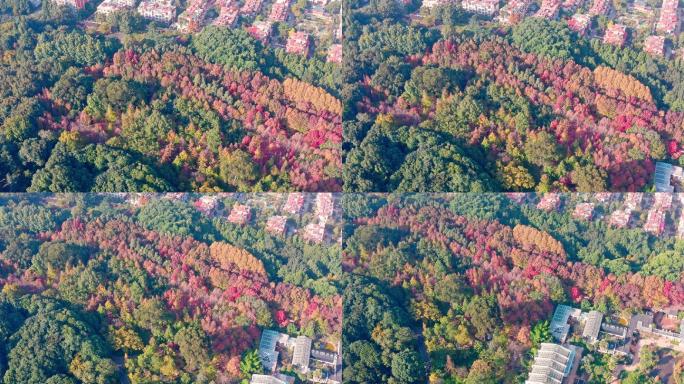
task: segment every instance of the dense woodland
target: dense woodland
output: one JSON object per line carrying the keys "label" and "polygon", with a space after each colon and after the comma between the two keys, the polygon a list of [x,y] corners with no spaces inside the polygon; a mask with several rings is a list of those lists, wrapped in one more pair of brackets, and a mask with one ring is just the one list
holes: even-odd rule
{"label": "dense woodland", "polygon": [[[587,310],[596,309],[609,316],[684,304],[683,266],[680,256],[684,250],[684,242],[668,238],[656,238],[638,229],[612,229],[603,222],[586,222],[573,219],[570,213],[549,213],[527,205],[520,205],[499,194],[405,195],[350,195],[344,197],[345,221],[344,269],[349,272],[344,298],[343,335],[346,383],[449,383],[470,384],[523,382],[535,350],[541,342],[550,341],[549,320],[556,304],[566,304]],[[580,370],[588,375],[591,383],[607,383],[619,360],[597,352],[587,349]],[[640,368],[624,376],[622,383],[655,383],[649,366],[643,363]],[[673,382],[684,383],[684,360],[675,363]]]}
{"label": "dense woodland", "polygon": [[680,59],[666,61],[629,48],[618,48],[578,36],[561,21],[529,18],[510,28],[486,22],[453,7],[440,7],[423,19],[411,21],[407,15],[417,10],[420,2],[351,1],[344,12],[345,36],[343,79],[345,189],[349,191],[395,191],[414,192],[437,191],[636,191],[650,188],[655,160],[679,164],[683,144],[682,129],[684,118],[684,67]]}
{"label": "dense woodland", "polygon": [[[237,383],[263,370],[255,351],[262,329],[267,327],[294,335],[306,335],[315,339],[340,340],[342,299],[339,293],[340,250],[338,245],[309,245],[296,238],[273,237],[263,230],[263,224],[244,227],[231,224],[221,217],[209,218],[200,213],[191,203],[155,198],[139,209],[111,195],[30,195],[20,196],[4,195],[0,204],[0,381],[6,384],[149,383]],[[230,207],[233,198],[224,198],[222,204]]]}
{"label": "dense woodland", "polygon": [[[266,47],[243,30],[212,27],[191,36],[176,35],[141,21],[128,14],[118,15],[108,22],[115,33],[84,32],[79,22],[93,10],[85,9],[77,13],[46,2],[40,10],[23,10],[21,1],[0,1],[0,28],[0,191],[43,191],[58,192],[81,191],[290,191],[341,190],[341,104],[338,98],[338,68],[315,57],[310,59],[286,54],[283,49]],[[10,16],[18,14],[33,12],[28,16]]]}

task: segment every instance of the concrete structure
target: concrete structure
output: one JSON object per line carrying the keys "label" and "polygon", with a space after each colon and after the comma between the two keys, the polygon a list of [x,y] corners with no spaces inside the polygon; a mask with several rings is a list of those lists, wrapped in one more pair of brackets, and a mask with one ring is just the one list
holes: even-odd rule
{"label": "concrete structure", "polygon": [[499,10],[499,0],[462,0],[461,6],[464,10],[475,13],[487,16],[492,16],[496,14]]}
{"label": "concrete structure", "polygon": [[219,16],[211,23],[214,25],[224,27],[230,27],[234,25],[236,21],[239,14],[238,8],[234,6],[229,6],[225,7],[221,7]]}
{"label": "concrete structure", "polygon": [[581,316],[582,310],[561,304],[556,307],[550,323],[550,331],[553,338],[562,343],[566,341],[568,335],[570,330],[570,326],[569,322],[570,318],[577,319]]}
{"label": "concrete structure", "polygon": [[299,31],[293,33],[288,37],[286,45],[286,52],[292,54],[296,54],[306,56],[308,56],[310,51],[310,36],[307,32]]}
{"label": "concrete structure", "polygon": [[611,214],[609,223],[614,226],[618,228],[626,228],[631,218],[632,210],[628,208],[623,210],[616,210]]}
{"label": "concrete structure", "polygon": [[318,217],[326,218],[332,215],[334,210],[334,199],[332,193],[318,193],[316,195],[315,208],[315,212]]}
{"label": "concrete structure", "polygon": [[655,235],[661,235],[664,231],[665,217],[664,212],[660,211],[656,209],[653,209],[648,212],[647,220],[643,228],[645,231],[650,232]]}
{"label": "concrete structure", "polygon": [[136,4],[136,0],[105,0],[98,5],[96,13],[104,15],[117,11],[134,8]]}
{"label": "concrete structure", "polygon": [[600,332],[603,319],[603,313],[596,311],[591,311],[583,315],[584,327],[582,332],[582,336],[588,343],[592,344],[598,341],[599,332]]}
{"label": "concrete structure", "polygon": [[655,36],[650,36],[645,39],[644,46],[644,51],[652,55],[661,57],[665,55],[665,38],[662,36],[657,36],[653,35]]}
{"label": "concrete structure", "polygon": [[176,16],[176,8],[170,0],[142,0],[137,9],[139,14],[144,18],[167,24],[172,22]]}
{"label": "concrete structure", "polygon": [[245,0],[245,1],[243,5],[240,9],[241,13],[249,15],[258,13],[263,3],[263,0]]}
{"label": "concrete structure", "polygon": [[327,58],[326,56],[326,61],[332,63],[341,63],[342,61],[342,44],[332,44],[329,48]]}
{"label": "concrete structure", "polygon": [[287,216],[271,216],[267,221],[266,226],[266,230],[270,233],[281,236],[285,233],[285,231],[287,224]]}
{"label": "concrete structure", "polygon": [[237,224],[243,225],[247,223],[251,220],[251,209],[249,206],[238,203],[234,204],[228,217],[228,221],[232,223]]}
{"label": "concrete structure", "polygon": [[322,219],[318,219],[320,221],[307,224],[303,230],[302,238],[307,241],[318,244],[322,243],[325,238],[326,224],[326,220]]}
{"label": "concrete structure", "polygon": [[659,32],[669,34],[678,33],[680,24],[678,6],[679,0],[664,0],[661,8],[660,13],[659,19],[656,25],[656,30]]}
{"label": "concrete structure", "polygon": [[585,220],[589,220],[593,217],[594,205],[593,203],[578,203],[575,207],[573,214],[574,218]]}
{"label": "concrete structure", "polygon": [[568,21],[568,27],[583,36],[587,31],[591,22],[591,17],[586,14],[574,14]]}
{"label": "concrete structure", "polygon": [[536,207],[543,210],[548,211],[557,210],[560,205],[560,195],[555,193],[547,193],[543,194],[539,202]]}
{"label": "concrete structure", "polygon": [[296,215],[300,214],[304,203],[304,194],[299,192],[297,192],[288,194],[286,202],[282,208],[283,212],[291,214]]}
{"label": "concrete structure", "polygon": [[621,24],[613,24],[607,27],[603,40],[604,44],[609,44],[621,47],[625,45],[627,35],[626,26]]}
{"label": "concrete structure", "polygon": [[603,15],[607,14],[609,8],[609,4],[608,0],[594,0],[590,9],[588,13],[590,16],[594,16]]}
{"label": "concrete structure", "polygon": [[74,8],[78,9],[82,9],[88,2],[88,0],[53,0],[54,3],[61,6],[65,6]]}
{"label": "concrete structure", "polygon": [[561,4],[561,0],[543,0],[540,8],[534,15],[534,17],[544,18],[549,20],[554,19],[558,16],[559,9]]}
{"label": "concrete structure", "polygon": [[278,373],[279,374],[271,375],[253,374],[251,379],[249,383],[252,384],[294,384],[296,378],[289,376]]}
{"label": "concrete structure", "polygon": [[264,41],[271,35],[272,31],[272,23],[269,21],[255,21],[252,26],[246,29],[254,38]]}
{"label": "concrete structure", "polygon": [[632,192],[630,193],[625,193],[625,206],[631,209],[632,210],[637,210],[641,208],[641,206],[643,198],[643,193],[637,192]]}
{"label": "concrete structure", "polygon": [[529,7],[533,1],[530,0],[511,0],[501,9],[498,17],[498,21],[504,24],[514,24],[522,20],[527,14]]}
{"label": "concrete structure", "polygon": [[283,22],[287,19],[289,11],[290,4],[290,0],[277,0],[272,6],[269,14],[268,19],[273,22]]}

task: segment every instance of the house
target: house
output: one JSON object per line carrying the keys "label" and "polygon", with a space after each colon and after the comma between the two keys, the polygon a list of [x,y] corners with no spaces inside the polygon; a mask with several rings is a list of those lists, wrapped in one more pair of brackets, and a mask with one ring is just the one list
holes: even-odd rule
{"label": "house", "polygon": [[575,207],[573,214],[574,218],[585,220],[589,220],[593,217],[594,205],[593,203],[578,203]]}
{"label": "house", "polygon": [[243,225],[248,223],[251,219],[251,209],[249,206],[238,203],[234,204],[228,217],[228,221],[232,223],[237,224]]}
{"label": "house", "polygon": [[613,198],[613,193],[607,192],[601,192],[593,194],[593,197],[598,201],[604,203],[612,200]]}
{"label": "house", "polygon": [[304,373],[308,372],[309,368],[309,361],[311,356],[311,352],[312,340],[305,336],[298,336],[294,341],[294,351],[292,357],[292,366],[296,367]]}
{"label": "house", "polygon": [[342,61],[342,44],[332,44],[329,49],[328,52],[327,59],[326,57],[326,62],[333,63],[341,63]]}
{"label": "house", "polygon": [[629,223],[631,216],[632,210],[628,208],[623,210],[616,210],[611,214],[609,223],[614,226],[618,228],[626,228]]}
{"label": "house", "polygon": [[286,216],[272,216],[267,220],[266,227],[266,231],[273,234],[281,236],[285,233],[285,231],[287,224],[287,220],[288,220]]}
{"label": "house", "polygon": [[272,23],[269,21],[255,21],[252,26],[247,28],[248,33],[257,39],[263,41],[270,37],[272,30]]}
{"label": "house", "polygon": [[137,9],[139,14],[144,18],[163,23],[170,23],[176,18],[176,8],[170,0],[142,0]]}
{"label": "house", "polygon": [[277,0],[272,6],[269,14],[268,19],[273,22],[282,22],[286,21],[288,15],[290,3],[289,0]]}
{"label": "house", "polygon": [[136,3],[136,0],[105,0],[98,5],[96,13],[99,14],[106,15],[112,12],[119,11],[127,9],[131,9],[135,7]]}
{"label": "house", "polygon": [[552,343],[542,343],[534,359],[528,378],[524,384],[547,384],[551,383],[558,384],[564,383],[564,379],[568,377],[572,369],[579,348],[574,346],[564,346]]}
{"label": "house", "polygon": [[614,45],[620,47],[624,46],[626,39],[626,26],[621,24],[613,24],[608,26],[605,33],[603,40],[604,43]]}
{"label": "house", "polygon": [[240,10],[243,14],[249,15],[258,13],[261,8],[263,1],[264,0],[245,0],[244,4],[243,5]]}
{"label": "house", "polygon": [[499,0],[462,0],[461,7],[466,11],[487,16],[492,16],[499,11]]}
{"label": "house", "polygon": [[591,22],[591,17],[587,14],[574,14],[567,22],[569,28],[574,31],[581,35],[584,35],[588,29]]}
{"label": "house", "polygon": [[219,15],[211,24],[214,25],[224,27],[230,27],[234,25],[237,19],[239,12],[238,8],[234,6],[227,6],[225,7],[221,7]]}
{"label": "house", "polygon": [[504,24],[514,24],[521,20],[525,17],[532,2],[531,0],[511,0],[501,9],[498,18],[499,21]]}
{"label": "house", "polygon": [[594,0],[590,9],[589,10],[588,14],[591,16],[596,16],[603,15],[607,14],[609,6],[609,4],[608,0]]}
{"label": "house", "polygon": [[316,193],[315,209],[315,213],[320,217],[326,218],[332,215],[334,210],[334,201],[332,193]]}
{"label": "house", "polygon": [[207,215],[211,214],[217,207],[219,198],[217,195],[202,195],[199,199],[195,201],[194,205],[196,209],[203,213]]}
{"label": "house", "polygon": [[291,34],[288,38],[286,45],[286,52],[292,54],[297,54],[305,56],[309,56],[310,44],[310,37],[308,33],[300,31]]}
{"label": "house", "polygon": [[295,192],[297,193],[292,193],[288,194],[286,202],[282,208],[282,211],[294,215],[298,215],[301,211],[303,206],[304,200],[304,194],[299,192]]}
{"label": "house", "polygon": [[543,194],[539,202],[536,207],[539,209],[547,211],[557,210],[560,205],[560,195],[553,193],[547,193]]}
{"label": "house", "polygon": [[[633,315],[630,321],[630,325],[635,327],[640,333],[665,338],[671,341],[678,343],[684,342],[684,320],[677,319],[677,316],[666,312],[661,312],[655,313],[650,312],[646,313]],[[668,323],[676,323],[678,329],[664,329],[659,326],[663,320],[658,321],[657,317],[661,318],[665,317]]]}
{"label": "house", "polygon": [[205,17],[209,8],[208,0],[190,0],[184,12],[181,13],[176,24],[178,30],[185,32],[198,32],[201,28]]}
{"label": "house", "polygon": [[664,0],[661,8],[660,13],[659,19],[656,25],[656,31],[663,33],[669,34],[678,33],[680,23],[678,17],[678,0]]}
{"label": "house", "polygon": [[316,223],[311,223],[307,224],[304,228],[304,232],[302,238],[307,241],[318,244],[322,243],[325,238],[326,220],[319,218],[319,221]]}
{"label": "house", "polygon": [[70,7],[78,9],[82,9],[88,2],[88,0],[53,0],[56,5]]}
{"label": "house", "polygon": [[452,0],[423,0],[422,3],[421,7],[424,8],[428,9],[440,6],[446,5],[452,3]]}
{"label": "house", "polygon": [[656,192],[652,194],[654,198],[653,208],[662,211],[669,210],[672,206],[673,198],[673,194],[671,193]]}
{"label": "house", "polygon": [[653,35],[646,38],[644,44],[644,51],[652,55],[662,57],[665,53],[665,38],[662,36],[657,36]]}
{"label": "house", "polygon": [[664,230],[665,216],[664,212],[660,211],[656,209],[653,209],[649,211],[647,219],[644,228],[645,231],[653,233],[654,235],[658,235],[662,234]]}
{"label": "house", "polygon": [[643,198],[643,193],[633,192],[631,193],[625,193],[625,206],[631,209],[632,210],[637,210],[641,208],[641,206]]}
{"label": "house", "polygon": [[540,8],[534,15],[534,17],[542,18],[550,20],[554,19],[558,16],[558,12],[561,4],[561,0],[543,0]]}

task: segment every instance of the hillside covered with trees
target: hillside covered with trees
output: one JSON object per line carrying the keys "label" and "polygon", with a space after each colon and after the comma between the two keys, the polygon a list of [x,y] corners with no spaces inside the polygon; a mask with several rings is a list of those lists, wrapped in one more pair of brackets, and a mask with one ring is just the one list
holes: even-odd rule
{"label": "hillside covered with trees", "polygon": [[[376,195],[345,195],[345,220],[344,269],[349,272],[344,298],[343,342],[345,353],[345,381],[349,383],[517,383],[525,381],[533,357],[541,342],[551,341],[549,321],[557,304],[566,304],[586,311],[597,310],[609,319],[628,318],[634,313],[668,307],[679,308],[684,304],[683,266],[680,261],[684,243],[672,236],[656,237],[637,228],[615,228],[604,222],[574,219],[570,212],[550,212],[512,200],[502,194],[430,194]],[[609,383],[617,365],[623,363],[618,356],[598,353],[597,346],[585,345],[586,351],[578,372],[591,383]],[[653,365],[643,364],[621,377],[623,383],[654,383]],[[679,354],[671,379],[676,383],[683,382],[683,362]],[[588,196],[565,195],[563,205]]]}
{"label": "hillside covered with trees", "polygon": [[641,191],[651,186],[655,160],[679,164],[683,144],[682,129],[684,118],[684,68],[680,59],[666,60],[627,48],[612,47],[596,39],[581,38],[562,22],[531,17],[509,28],[477,18],[455,7],[439,7],[430,17],[413,19],[419,2],[404,3],[352,1],[345,11],[345,62],[343,72],[345,189],[349,191],[458,192],[497,191]]}
{"label": "hillside covered with trees", "polygon": [[[143,203],[129,196],[113,195],[27,194],[2,196],[0,203],[0,381],[6,384],[69,383],[238,383],[263,369],[255,350],[263,329],[268,328],[294,335],[341,339],[340,249],[336,244],[314,245],[295,237],[285,238],[266,233],[262,219],[246,226],[231,224],[223,214],[208,215],[195,208],[196,197],[184,200],[154,195]],[[240,196],[222,196],[220,204],[229,208]]]}
{"label": "hillside covered with trees", "polygon": [[[113,33],[85,32],[79,22],[80,16],[46,1],[42,10],[29,16],[0,17],[0,191],[99,192],[141,191],[337,191],[341,189],[341,104],[337,95],[337,66],[314,58],[307,62],[262,44],[242,29],[207,27],[203,32],[189,36],[153,28]],[[8,6],[3,12],[11,13],[12,6]]]}

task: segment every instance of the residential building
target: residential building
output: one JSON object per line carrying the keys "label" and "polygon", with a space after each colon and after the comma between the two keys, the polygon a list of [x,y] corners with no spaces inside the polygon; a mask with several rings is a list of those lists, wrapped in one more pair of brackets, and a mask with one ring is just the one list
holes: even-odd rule
{"label": "residential building", "polygon": [[543,0],[540,8],[534,15],[534,17],[542,18],[550,20],[554,19],[558,16],[558,12],[561,4],[561,0]]}
{"label": "residential building", "polygon": [[557,210],[560,205],[560,195],[555,193],[546,193],[542,195],[542,196],[539,202],[536,207],[543,210],[548,211]]}
{"label": "residential building", "polygon": [[644,44],[644,51],[652,55],[662,57],[665,53],[665,38],[662,36],[657,36],[653,35],[646,38]]}
{"label": "residential building", "polygon": [[587,31],[590,25],[591,21],[591,17],[587,14],[574,14],[568,21],[568,27],[583,36]]}
{"label": "residential building", "polygon": [[332,215],[334,210],[334,199],[332,193],[316,193],[315,209],[315,213],[320,217],[326,218]]}
{"label": "residential building", "polygon": [[514,24],[522,20],[527,14],[529,7],[533,1],[529,0],[510,0],[505,6],[501,8],[498,18],[499,21],[505,24]]}
{"label": "residential building", "polygon": [[232,223],[237,224],[243,225],[248,223],[251,219],[251,209],[249,206],[238,203],[233,205],[233,206],[228,217],[228,221]]}
{"label": "residential building", "polygon": [[609,4],[608,0],[594,0],[590,9],[589,10],[588,15],[593,16],[604,15],[608,13],[609,5]]}
{"label": "residential building", "polygon": [[669,34],[678,33],[680,24],[678,6],[679,0],[664,0],[661,8],[660,13],[659,19],[656,25],[656,31],[663,33]]}
{"label": "residential building", "polygon": [[310,49],[310,37],[308,33],[302,31],[298,31],[291,34],[288,38],[286,45],[286,51],[287,53],[303,55],[308,57]]}
{"label": "residential building", "polygon": [[594,205],[593,203],[578,203],[575,207],[573,214],[574,218],[585,220],[589,220],[593,217]]}
{"label": "residential building", "polygon": [[170,0],[142,0],[137,9],[139,14],[144,18],[163,23],[170,23],[176,18],[176,8]]}
{"label": "residential building", "polygon": [[499,10],[499,0],[463,0],[461,3],[461,7],[465,10],[471,12],[487,16],[492,16],[496,14]]}
{"label": "residential building", "polygon": [[273,22],[284,22],[287,18],[289,12],[290,2],[289,0],[277,0],[272,6],[269,14],[268,19]]}
{"label": "residential building", "polygon": [[252,26],[248,27],[247,30],[254,38],[264,41],[271,35],[272,31],[272,23],[269,21],[255,21]]}
{"label": "residential building", "polygon": [[283,212],[291,214],[296,215],[300,214],[304,203],[304,194],[299,192],[297,192],[288,194],[286,202],[282,208]]}
{"label": "residential building", "polygon": [[628,208],[623,210],[616,210],[611,214],[609,223],[614,226],[618,228],[626,228],[629,223],[631,216],[632,210]]}
{"label": "residential building", "polygon": [[303,230],[304,232],[302,238],[307,241],[318,244],[322,243],[325,238],[326,222],[327,221],[320,217],[318,222],[310,223],[305,226]]}
{"label": "residential building", "polygon": [[637,210],[641,208],[641,206],[643,198],[643,193],[637,192],[633,192],[629,193],[625,193],[625,206],[632,210]]}
{"label": "residential building", "polygon": [[645,231],[653,233],[655,235],[661,235],[664,231],[665,216],[664,212],[660,211],[656,209],[653,209],[649,211],[646,223],[645,222],[644,229]]}
{"label": "residential building", "polygon": [[217,208],[218,204],[219,196],[211,194],[213,195],[202,195],[199,199],[195,201],[194,205],[197,209],[203,213],[208,215],[212,213]]}
{"label": "residential building", "polygon": [[249,15],[258,13],[263,3],[263,0],[245,0],[245,1],[243,5],[240,10],[243,14]]}
{"label": "residential building", "polygon": [[62,6],[73,7],[71,8],[82,9],[88,2],[88,0],[53,0],[55,4]]}
{"label": "residential building", "polygon": [[136,4],[136,0],[105,0],[98,5],[96,13],[105,15],[113,12],[128,9],[134,8]]}
{"label": "residential building", "polygon": [[673,198],[673,194],[671,193],[655,192],[657,193],[653,193],[654,202],[653,204],[653,208],[662,211],[669,210],[672,206]]}
{"label": "residential building", "polygon": [[607,27],[603,40],[604,44],[609,44],[621,47],[625,45],[627,35],[626,26],[621,24],[612,24]]}
{"label": "residential building", "polygon": [[270,233],[281,236],[285,233],[286,228],[287,224],[287,216],[271,216],[267,221],[266,226],[266,230]]}
{"label": "residential building", "polygon": [[213,25],[224,27],[230,27],[234,25],[236,21],[239,14],[238,8],[234,6],[228,6],[226,7],[221,7],[219,16],[212,22],[212,26]]}
{"label": "residential building", "polygon": [[332,44],[329,49],[326,61],[332,63],[341,63],[342,61],[342,44]]}

